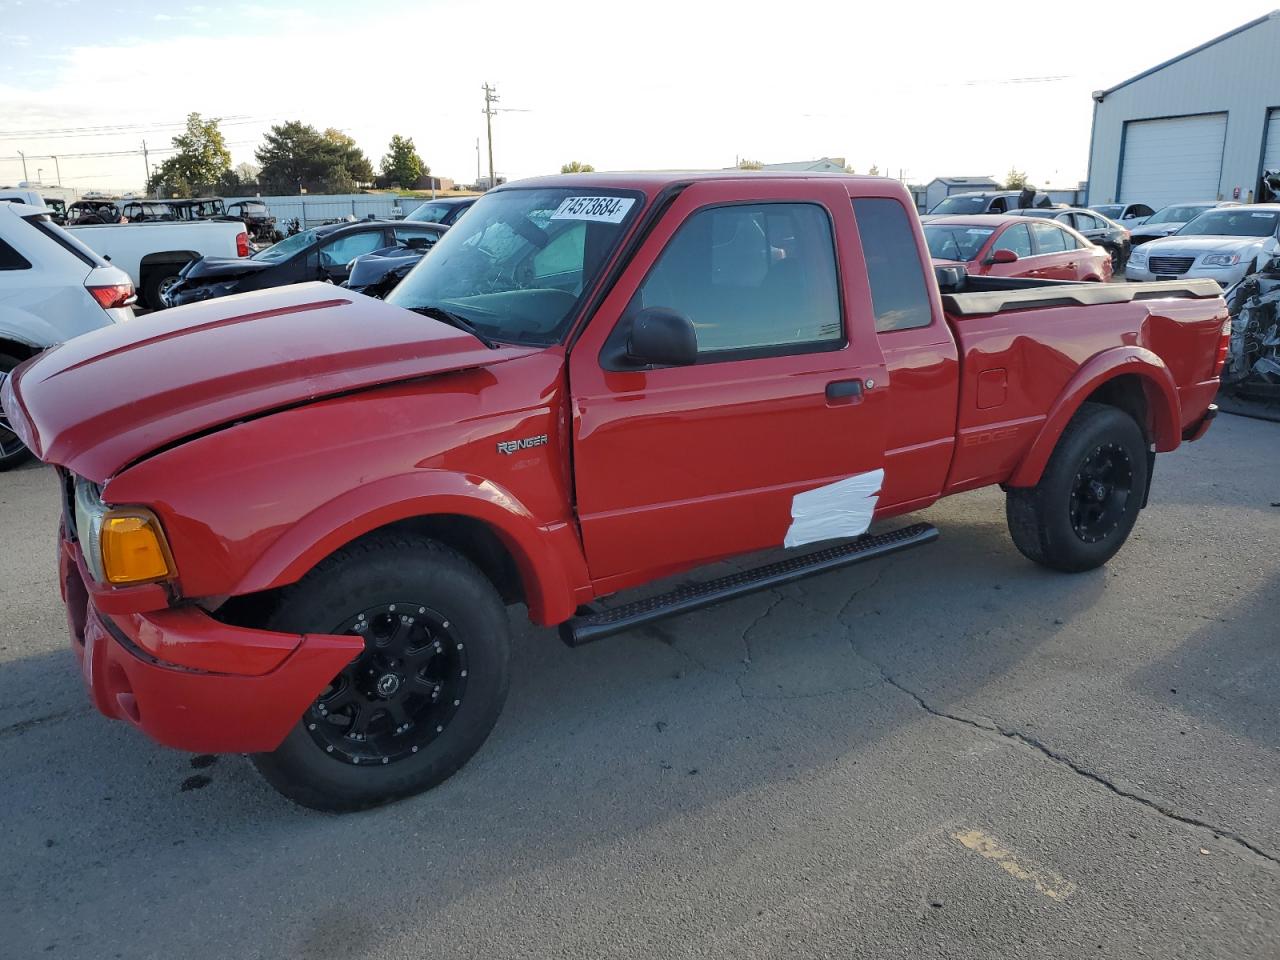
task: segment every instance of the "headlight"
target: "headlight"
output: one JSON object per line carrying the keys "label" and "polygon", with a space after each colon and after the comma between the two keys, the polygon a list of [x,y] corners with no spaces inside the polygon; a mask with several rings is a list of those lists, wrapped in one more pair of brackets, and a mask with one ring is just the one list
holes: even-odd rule
{"label": "headlight", "polygon": [[88,480],[82,478],[77,481],[75,495],[76,531],[88,569],[96,581],[119,585],[147,583],[166,579],[174,573],[171,556],[160,522],[150,510],[133,507],[109,507],[102,501],[100,489]]}
{"label": "headlight", "polygon": [[1202,265],[1207,266],[1232,266],[1240,262],[1240,254],[1206,254],[1202,260]]}
{"label": "headlight", "polygon": [[1135,248],[1131,253],[1128,261],[1136,266],[1146,265],[1148,252],[1139,248]]}

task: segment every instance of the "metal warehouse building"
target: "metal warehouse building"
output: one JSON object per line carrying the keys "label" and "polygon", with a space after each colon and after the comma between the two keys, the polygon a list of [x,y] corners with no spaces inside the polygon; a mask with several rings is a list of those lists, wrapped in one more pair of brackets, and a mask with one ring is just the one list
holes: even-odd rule
{"label": "metal warehouse building", "polygon": [[1262,186],[1263,171],[1280,171],[1280,11],[1274,11],[1106,90],[1096,92],[1088,178],[1088,202],[1142,202],[1158,207],[1172,202],[1236,198],[1243,201],[1272,199]]}

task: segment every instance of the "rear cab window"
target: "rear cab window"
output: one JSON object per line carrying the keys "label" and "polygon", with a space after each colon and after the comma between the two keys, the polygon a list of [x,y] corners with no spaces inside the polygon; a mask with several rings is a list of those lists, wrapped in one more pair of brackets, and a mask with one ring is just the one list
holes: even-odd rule
{"label": "rear cab window", "polygon": [[928,287],[914,233],[905,208],[895,200],[888,198],[857,198],[852,201],[866,266],[877,331],[882,333],[930,326],[933,319]]}

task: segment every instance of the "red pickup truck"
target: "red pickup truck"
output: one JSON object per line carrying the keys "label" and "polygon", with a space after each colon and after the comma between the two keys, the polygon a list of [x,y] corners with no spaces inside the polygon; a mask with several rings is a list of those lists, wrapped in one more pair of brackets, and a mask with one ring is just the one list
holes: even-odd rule
{"label": "red pickup truck", "polygon": [[[1013,543],[1033,561],[1068,572],[1095,568],[1117,552],[1148,499],[1154,456],[1207,429],[1230,330],[1216,283],[1080,284],[966,276],[961,268],[932,268],[919,221],[902,186],[875,177],[733,174],[577,175],[513,183],[485,194],[384,303],[320,283],[273,289],[167,311],[80,337],[25,363],[6,382],[1,400],[14,429],[41,459],[56,465],[64,502],[59,555],[71,635],[94,704],[169,746],[200,752],[248,752],[270,783],[300,804],[354,810],[431,787],[457,770],[484,742],[503,704],[509,681],[509,603],[578,644],[667,615],[931,541],[937,532],[925,523],[867,533],[869,524],[922,509],[949,493],[1002,484]],[[724,557],[813,544],[755,569],[635,601],[609,596]]]}

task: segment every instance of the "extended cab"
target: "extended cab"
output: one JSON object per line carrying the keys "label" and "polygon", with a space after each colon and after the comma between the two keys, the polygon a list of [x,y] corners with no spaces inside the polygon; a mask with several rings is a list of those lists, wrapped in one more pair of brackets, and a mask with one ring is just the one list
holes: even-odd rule
{"label": "extended cab", "polygon": [[[507,604],[518,603],[575,645],[664,616],[933,540],[937,531],[919,520],[895,529],[887,522],[956,492],[1003,484],[1013,542],[1029,559],[1064,572],[1096,568],[1119,550],[1147,499],[1155,456],[1206,430],[1227,344],[1227,312],[1215,284],[1080,284],[970,277],[950,266],[940,290],[908,193],[897,182],[848,175],[703,175],[576,175],[513,183],[483,195],[383,303],[315,282],[196,304],[74,340],[17,369],[0,396],[16,431],[56,471],[64,502],[59,558],[74,647],[95,706],[169,745],[198,752],[248,752],[269,782],[298,802],[323,809],[356,809],[430,787],[456,771],[484,742],[505,699],[510,671]],[[796,550],[781,561],[639,601],[606,597],[730,556],[782,547]]]}
{"label": "extended cab", "polygon": [[242,222],[231,220],[192,222],[181,221],[83,225],[67,228],[77,239],[127,273],[137,288],[142,304],[153,310],[163,309],[166,305],[164,298],[169,289],[177,283],[181,271],[189,262],[204,257],[219,258],[248,257],[250,250],[247,230]]}

